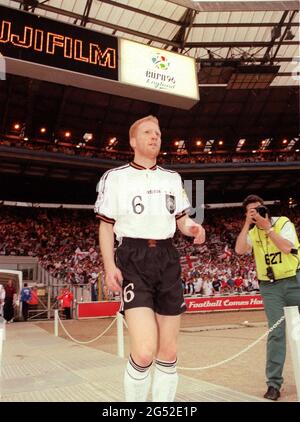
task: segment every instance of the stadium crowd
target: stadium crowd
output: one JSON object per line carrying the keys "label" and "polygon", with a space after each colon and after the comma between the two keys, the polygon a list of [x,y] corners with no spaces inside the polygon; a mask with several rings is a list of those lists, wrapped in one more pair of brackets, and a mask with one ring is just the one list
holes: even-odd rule
{"label": "stadium crowd", "polygon": [[[2,206],[0,216],[0,255],[27,256],[38,257],[39,261],[44,269],[61,283],[81,285],[89,284],[94,285],[99,275],[103,273],[103,266],[98,251],[98,222],[92,211],[80,210],[29,208]],[[207,242],[201,246],[194,246],[190,239],[176,232],[174,240],[181,257],[183,287],[186,294],[195,294],[212,295],[216,294],[249,292],[258,290],[258,286],[253,258],[249,255],[240,257],[235,254],[234,249],[235,240],[243,223],[243,214],[241,208],[224,208],[205,211],[204,225],[207,235]],[[280,213],[291,217],[299,233],[300,225],[300,216],[292,209],[286,209],[284,213]],[[272,215],[279,215],[275,208],[271,209]]]}

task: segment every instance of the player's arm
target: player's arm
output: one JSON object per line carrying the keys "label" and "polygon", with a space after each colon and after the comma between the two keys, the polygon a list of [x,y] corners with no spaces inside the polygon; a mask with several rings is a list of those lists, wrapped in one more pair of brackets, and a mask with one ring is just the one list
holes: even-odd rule
{"label": "player's arm", "polygon": [[95,206],[95,212],[101,220],[99,230],[99,243],[104,265],[105,275],[105,283],[109,290],[116,291],[121,291],[122,274],[115,264],[114,257],[114,233],[113,229],[116,217],[118,214],[118,210],[116,198],[117,186],[117,182],[113,177],[112,173],[106,172],[102,177],[98,186],[98,197]]}
{"label": "player's arm", "polygon": [[177,218],[177,226],[180,231],[185,235],[194,237],[194,243],[197,244],[201,244],[205,242],[205,231],[202,225],[196,223],[190,218],[186,215],[181,216],[183,217]]}
{"label": "player's arm", "polygon": [[114,256],[114,237],[113,226],[112,224],[102,221],[100,222],[99,231],[99,243],[104,265],[104,268],[106,272],[115,267]]}
{"label": "player's arm", "polygon": [[101,220],[99,230],[99,240],[100,248],[103,260],[105,273],[105,282],[108,288],[113,291],[121,291],[121,283],[123,279],[122,274],[115,264],[114,257],[114,239],[113,224],[102,221]]}

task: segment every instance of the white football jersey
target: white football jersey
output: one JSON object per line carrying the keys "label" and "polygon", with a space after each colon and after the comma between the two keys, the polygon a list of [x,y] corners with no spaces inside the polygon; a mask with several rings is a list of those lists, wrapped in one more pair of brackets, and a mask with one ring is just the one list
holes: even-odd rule
{"label": "white football jersey", "polygon": [[132,163],[107,171],[101,178],[97,188],[98,192],[98,197],[95,206],[95,211],[101,220],[110,223],[114,225],[114,231],[118,240],[123,237],[153,239],[165,239],[173,237],[176,229],[176,220],[184,215],[186,210],[191,206],[183,187],[180,175],[176,171],[167,170],[155,165],[151,169],[147,169],[133,162]]}

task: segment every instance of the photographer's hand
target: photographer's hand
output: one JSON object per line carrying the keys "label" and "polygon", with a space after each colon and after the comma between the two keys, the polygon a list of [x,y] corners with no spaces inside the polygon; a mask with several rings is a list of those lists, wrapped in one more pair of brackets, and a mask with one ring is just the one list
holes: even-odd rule
{"label": "photographer's hand", "polygon": [[257,212],[255,209],[249,209],[246,214],[245,226],[248,226],[248,229],[252,224],[256,224],[256,222],[255,218],[258,213]]}
{"label": "photographer's hand", "polygon": [[272,226],[272,225],[268,217],[268,214],[266,217],[262,217],[257,211],[256,209],[251,209],[247,212],[247,216],[249,213],[249,218],[251,218],[253,223],[255,223],[257,227],[263,230],[268,231]]}
{"label": "photographer's hand", "polygon": [[243,239],[245,242],[245,237],[247,228],[247,224],[251,224],[254,223],[259,228],[265,231],[268,237],[275,245],[278,249],[287,254],[292,250],[293,244],[289,241],[273,230],[271,222],[267,215],[266,217],[262,217],[255,208],[252,208],[247,211],[245,224],[242,231],[237,239],[236,252],[241,254],[246,252],[244,252],[245,243],[242,243]]}

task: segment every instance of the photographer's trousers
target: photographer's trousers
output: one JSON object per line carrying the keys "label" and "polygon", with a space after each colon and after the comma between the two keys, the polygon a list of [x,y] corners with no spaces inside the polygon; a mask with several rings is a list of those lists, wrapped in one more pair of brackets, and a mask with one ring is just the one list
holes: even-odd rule
{"label": "photographer's trousers", "polygon": [[[300,272],[298,272],[295,277],[291,277],[276,281],[272,283],[264,281],[260,281],[260,292],[262,296],[264,304],[264,308],[267,316],[269,328],[271,328],[284,314],[284,306],[298,306],[300,312]],[[267,380],[267,385],[280,389],[283,382],[282,372],[285,360],[286,352],[285,320],[281,324],[268,335],[267,346],[266,376]]]}

